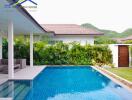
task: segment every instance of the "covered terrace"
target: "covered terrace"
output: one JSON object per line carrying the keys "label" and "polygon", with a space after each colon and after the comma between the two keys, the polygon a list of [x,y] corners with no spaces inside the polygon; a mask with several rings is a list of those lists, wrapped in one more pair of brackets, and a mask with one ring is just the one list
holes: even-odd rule
{"label": "covered terrace", "polygon": [[24,8],[20,5],[19,7],[6,7],[3,5],[6,5],[13,1],[14,0],[1,0],[0,3],[2,6],[0,9],[0,33],[3,33],[0,36],[0,59],[2,59],[2,36],[6,35],[8,38],[8,78],[10,79],[14,79],[14,49],[13,45],[14,35],[22,34],[23,35],[30,35],[30,67],[33,67],[33,34],[44,34],[48,32],[42,27],[40,25]]}

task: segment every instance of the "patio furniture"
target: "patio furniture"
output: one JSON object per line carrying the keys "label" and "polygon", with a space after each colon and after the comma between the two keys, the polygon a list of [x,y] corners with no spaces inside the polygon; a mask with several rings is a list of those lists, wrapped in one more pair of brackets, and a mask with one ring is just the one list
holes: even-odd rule
{"label": "patio furniture", "polygon": [[[14,62],[14,66],[15,72],[20,70],[21,69],[25,68],[26,66],[26,59],[15,59]],[[0,59],[0,72],[6,74],[8,73],[8,59]]]}

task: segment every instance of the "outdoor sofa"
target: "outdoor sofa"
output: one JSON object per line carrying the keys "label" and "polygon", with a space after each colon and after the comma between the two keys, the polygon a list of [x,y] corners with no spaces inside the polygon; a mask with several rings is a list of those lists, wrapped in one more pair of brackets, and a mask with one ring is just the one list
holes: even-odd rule
{"label": "outdoor sofa", "polygon": [[[26,67],[26,59],[14,59],[14,66],[15,72],[20,70],[21,69],[22,69]],[[8,72],[8,59],[0,59],[0,73],[2,73],[7,74]]]}

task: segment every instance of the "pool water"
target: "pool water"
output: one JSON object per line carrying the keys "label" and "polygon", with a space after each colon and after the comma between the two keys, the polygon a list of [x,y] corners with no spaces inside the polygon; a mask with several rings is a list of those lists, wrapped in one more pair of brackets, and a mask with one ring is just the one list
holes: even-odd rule
{"label": "pool water", "polygon": [[70,67],[61,67],[63,66],[56,67],[52,67],[50,66],[45,69],[32,81],[9,81],[4,84],[0,86],[0,97],[13,97],[14,99],[15,100],[132,100],[132,92],[129,91],[125,89],[119,85],[115,83],[108,78],[98,72],[92,68],[87,66],[83,66],[77,67],[78,66]]}

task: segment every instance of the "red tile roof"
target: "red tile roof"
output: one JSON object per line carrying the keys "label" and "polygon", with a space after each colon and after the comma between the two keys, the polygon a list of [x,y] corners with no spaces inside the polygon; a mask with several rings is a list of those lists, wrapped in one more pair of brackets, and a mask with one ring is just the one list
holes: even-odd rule
{"label": "red tile roof", "polygon": [[116,38],[112,39],[115,40],[120,43],[121,42],[129,40],[132,40],[132,34],[131,36],[123,38]]}
{"label": "red tile roof", "polygon": [[120,39],[123,41],[132,40],[132,36],[128,36],[130,37],[122,38]]}
{"label": "red tile roof", "polygon": [[55,35],[103,35],[103,33],[93,29],[84,28],[79,25],[73,24],[43,24],[42,27],[43,27],[48,31],[54,31],[55,33]]}

